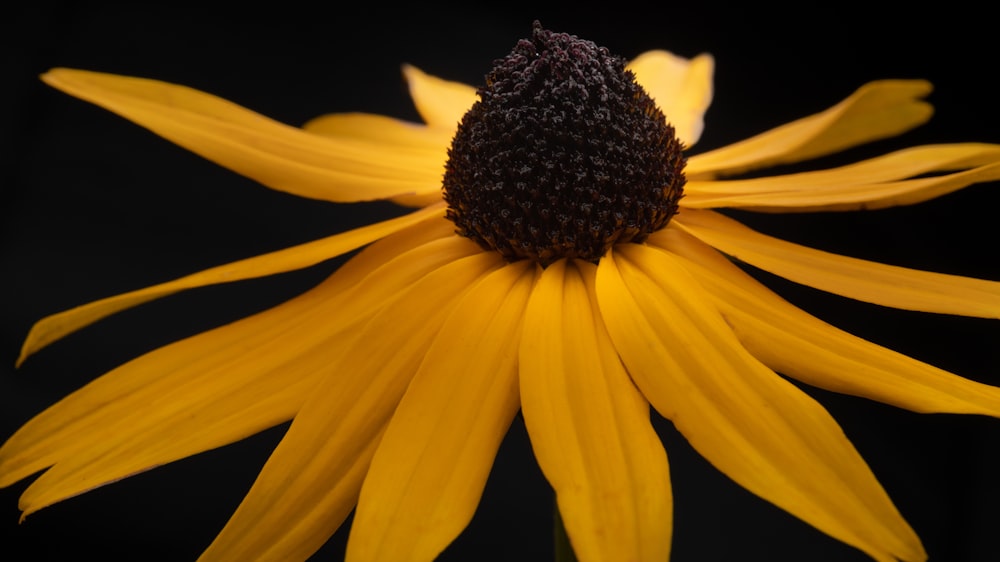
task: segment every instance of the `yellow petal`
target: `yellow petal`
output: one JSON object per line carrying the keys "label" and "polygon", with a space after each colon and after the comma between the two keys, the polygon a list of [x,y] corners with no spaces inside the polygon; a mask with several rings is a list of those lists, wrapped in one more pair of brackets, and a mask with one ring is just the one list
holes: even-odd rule
{"label": "yellow petal", "polygon": [[308,267],[340,255],[407,227],[443,214],[443,205],[416,211],[404,216],[363,227],[290,248],[234,262],[205,270],[168,282],[92,302],[42,319],[32,327],[23,345],[17,364],[21,364],[27,357],[53,342],[71,333],[114,313],[187,289],[266,276]]}
{"label": "yellow petal", "polygon": [[454,223],[445,219],[442,212],[439,216],[416,222],[387,235],[364,248],[338,268],[333,275],[345,279],[345,285],[357,288],[363,279],[377,269],[388,265],[391,261],[417,247],[442,238],[454,238]]}
{"label": "yellow petal", "polygon": [[352,139],[331,139],[274,121],[223,99],[186,87],[153,80],[63,68],[56,68],[43,75],[44,82],[65,92],[110,110],[199,155],[272,188],[305,197],[338,202],[367,201],[432,189],[440,180],[425,156],[394,152]]}
{"label": "yellow petal", "polygon": [[[444,321],[471,285],[503,264],[498,254],[477,252],[437,266],[397,295],[353,337],[338,340],[328,357],[328,372],[289,428],[230,521],[202,557],[201,561],[262,559],[288,562],[307,559],[333,534],[354,507],[367,468],[384,428]],[[382,277],[392,277],[392,271],[384,271]]]}
{"label": "yellow petal", "polygon": [[597,268],[588,262],[562,260],[545,268],[529,301],[520,349],[520,384],[523,416],[538,463],[556,492],[559,509],[577,558],[580,562],[611,560],[669,560],[672,520],[672,502],[666,453],[650,422],[648,402],[639,394],[621,363],[597,310],[593,284]]}
{"label": "yellow petal", "polygon": [[[253,342],[279,336],[291,326],[305,321],[309,310],[317,310],[326,332],[330,334],[382,305],[385,299],[442,261],[479,250],[473,243],[450,235],[453,225],[441,219],[421,223],[390,236],[365,249],[338,269],[326,282],[297,300],[227,326],[198,335],[155,351],[114,370],[67,397],[26,424],[4,445],[0,459],[0,485],[7,485],[88,447],[105,444],[104,440],[84,440],[85,435],[101,436],[106,428],[124,420],[123,429],[129,430],[129,416],[140,415],[149,399],[169,393],[168,389],[183,387],[188,379],[238,359]],[[389,275],[370,275],[373,271],[382,268]]]}
{"label": "yellow petal", "polygon": [[927,558],[918,539],[832,417],[817,402],[750,356],[676,256],[650,247],[626,243],[601,260],[597,276],[597,295],[610,335],[637,386],[661,414],[670,419],[698,452],[737,483],[828,534],[863,551],[878,561],[921,561]]}
{"label": "yellow petal", "polygon": [[[473,242],[453,236],[433,238],[433,229],[415,229],[405,238],[388,239],[373,247],[385,261],[371,272],[370,252],[364,252],[317,288],[285,304],[259,314],[167,346],[125,364],[74,393],[29,422],[0,449],[0,484],[6,485],[54,463],[22,496],[22,508],[31,512],[71,496],[149,468],[231,442],[291,418],[314,385],[317,374],[328,371],[331,358],[345,343],[347,331],[385,306],[387,301],[435,268],[481,251]],[[408,249],[411,241],[430,238]]]}
{"label": "yellow petal", "polygon": [[714,62],[712,55],[702,54],[692,59],[683,58],[663,50],[655,50],[643,53],[629,63],[628,68],[635,73],[637,81],[655,101],[657,105],[665,115],[667,120],[675,129],[677,137],[689,148],[698,141],[704,127],[704,115],[712,101]]}
{"label": "yellow petal", "polygon": [[685,265],[711,297],[743,344],[752,354],[772,369],[819,388],[864,397],[922,413],[949,413],[982,414],[1000,417],[1000,389],[963,378],[837,329],[789,303],[744,272],[715,250],[678,229],[668,228],[650,238],[649,242],[688,259]]}
{"label": "yellow petal", "polygon": [[[300,353],[291,344],[304,345],[302,340],[276,339],[261,342],[226,363],[180,377],[172,373],[163,384],[156,381],[133,393],[112,408],[102,408],[98,415],[89,415],[84,423],[74,423],[72,433],[77,440],[57,450],[62,459],[40,476],[24,491],[19,503],[23,518],[49,505],[164,464],[237,441],[292,418],[310,394],[322,369],[327,366],[326,349],[317,349],[313,340],[307,340],[310,349]],[[56,447],[68,438],[67,431],[60,431],[58,439],[47,438],[46,442]],[[313,322],[309,327],[315,329],[319,323]],[[138,370],[130,365],[129,374]],[[124,414],[115,420],[113,413]],[[305,332],[300,330],[293,333],[301,336]],[[89,399],[97,393],[87,392]]]}
{"label": "yellow petal", "polygon": [[[333,282],[328,283],[278,307],[164,347],[123,365],[68,396],[27,423],[6,442],[0,452],[0,486],[6,486],[50,465],[82,456],[89,458],[101,453],[111,442],[132,439],[188,407],[216,400],[229,401],[228,395],[245,384],[250,394],[218,406],[222,409],[251,408],[253,399],[269,400],[265,395],[253,396],[257,387],[280,394],[280,385],[296,387],[302,377],[293,377],[281,382],[266,377],[270,370],[286,361],[281,349],[289,342],[280,336],[292,327],[300,316],[313,309],[321,310],[328,303]],[[269,410],[246,416],[230,427],[223,427],[198,438],[217,439],[219,444],[233,441],[290,418],[298,406],[293,395],[281,397]],[[52,497],[72,495],[104,482],[88,482],[80,489],[63,493],[56,491],[46,494]],[[32,511],[53,502],[25,499],[25,509]],[[120,477],[144,468],[137,465],[121,471]],[[181,432],[179,440],[193,438]]]}
{"label": "yellow petal", "polygon": [[527,260],[507,265],[482,278],[461,299],[440,330],[392,419],[375,456],[361,492],[347,548],[347,561],[431,561],[465,528],[474,513],[498,447],[518,409],[516,360],[524,310],[535,278],[535,266]]}
{"label": "yellow petal", "polygon": [[307,561],[335,533],[354,507],[358,493],[381,435],[381,429],[368,441],[354,444],[350,450],[336,449],[328,443],[320,442],[294,441],[316,446],[316,457],[311,459],[294,450],[290,450],[290,460],[280,457],[285,464],[276,468],[264,479],[259,474],[254,486],[220,534],[199,558],[198,562],[241,560],[269,560],[285,562]]}
{"label": "yellow petal", "polygon": [[[427,168],[419,173],[422,177],[436,174],[439,179],[443,176],[447,153],[453,134],[451,130],[440,129],[374,114],[356,113],[340,113],[321,116],[306,123],[304,127],[308,132],[339,138],[348,138],[371,142],[374,149],[411,152],[422,157],[420,163]],[[413,207],[422,207],[441,201],[441,188],[440,181],[436,184],[428,184],[422,191],[391,197],[392,201],[401,205]]]}
{"label": "yellow petal", "polygon": [[[947,194],[975,183],[1000,179],[1000,145],[968,143],[914,147],[849,165],[825,170],[749,179],[716,181],[689,181],[685,186],[685,196],[681,203],[686,208],[712,208],[723,207],[746,208],[762,212],[782,212],[868,210],[918,203]],[[963,170],[955,173],[910,179],[905,179],[950,170]]]}
{"label": "yellow petal", "polygon": [[797,162],[840,151],[860,144],[894,136],[925,123],[933,113],[932,107],[920,99],[931,92],[931,84],[920,80],[883,80],[867,83],[845,100],[824,111],[775,128],[745,140],[714,150],[689,157],[686,172],[693,179],[702,179],[698,176],[729,175],[780,164]]}
{"label": "yellow petal", "polygon": [[428,74],[412,65],[403,65],[402,70],[408,85],[411,97],[419,114],[429,126],[453,133],[464,115],[478,99],[475,88],[465,84],[439,78]]}
{"label": "yellow petal", "polygon": [[990,281],[911,269],[848,257],[809,248],[764,235],[716,212],[690,209],[678,216],[677,225],[717,249],[737,259],[793,281],[822,290],[863,301],[902,309],[1000,319],[1000,282]]}
{"label": "yellow petal", "polygon": [[448,147],[451,143],[453,132],[446,129],[438,129],[422,124],[405,121],[377,114],[357,113],[338,113],[320,116],[309,121],[302,127],[308,132],[336,138],[348,138],[366,141],[381,145],[418,153],[428,153],[440,158],[440,164],[443,165]]}

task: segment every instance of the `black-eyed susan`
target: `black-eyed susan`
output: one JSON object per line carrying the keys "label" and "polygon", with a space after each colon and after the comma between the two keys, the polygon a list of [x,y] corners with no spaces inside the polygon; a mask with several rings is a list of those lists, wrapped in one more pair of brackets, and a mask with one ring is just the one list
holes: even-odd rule
{"label": "black-eyed susan", "polygon": [[397,218],[96,302],[43,319],[30,331],[20,361],[61,337],[118,311],[185,289],[292,271],[365,247],[327,280],[302,295],[267,311],[158,349],[117,368],[35,417],[0,448],[0,486],[45,470],[21,496],[25,515],[102,484],[227,443],[290,419],[292,423],[243,502],[202,558],[206,560],[306,559],[355,511],[347,552],[348,560],[431,560],[459,534],[473,515],[501,439],[518,410],[522,411],[538,463],[552,486],[572,545],[580,560],[664,560],[670,555],[672,504],[666,452],[650,423],[650,405],[677,427],[699,453],[741,486],[877,560],[923,560],[924,548],[828,412],[785,378],[918,411],[1000,415],[1000,390],[961,378],[838,330],[795,307],[745,273],[736,263],[747,263],[799,283],[859,300],[911,310],[994,318],[1000,315],[1000,283],[900,268],[818,251],[754,232],[715,209],[779,212],[873,209],[922,202],[978,182],[1000,179],[1000,146],[987,144],[922,145],[836,168],[766,177],[730,179],[772,165],[800,162],[903,132],[930,118],[926,81],[892,80],[869,83],[836,106],[727,147],[692,155],[712,93],[712,57],[687,60],[663,51],[648,52],[627,63],[592,43],[537,27],[474,89],[404,67],[423,125],[367,114],[333,114],[294,129],[199,91],[151,80],[60,68],[44,75],[48,84],[109,109],[192,151],[275,189],[332,202],[391,200],[416,210]]}

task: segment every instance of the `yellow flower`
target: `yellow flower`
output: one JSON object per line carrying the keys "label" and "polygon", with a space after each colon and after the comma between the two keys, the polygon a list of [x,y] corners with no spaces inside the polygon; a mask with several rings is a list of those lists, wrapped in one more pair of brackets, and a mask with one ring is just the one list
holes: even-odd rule
{"label": "yellow flower", "polygon": [[[743,262],[802,284],[863,301],[902,309],[990,318],[1000,317],[1000,283],[896,267],[819,251],[757,233],[717,210],[728,208],[774,213],[875,209],[922,202],[1000,176],[1000,145],[967,143],[918,146],[841,167],[773,176],[726,179],[769,166],[800,162],[908,131],[930,119],[929,84],[918,80],[872,81],[832,108],[716,150],[687,156],[678,149],[696,144],[712,94],[713,58],[704,54],[688,61],[665,51],[646,52],[627,64],[645,95],[611,56],[583,40],[538,28],[496,68],[481,91],[404,67],[411,94],[425,125],[359,113],[322,116],[298,130],[196,90],[151,80],[67,69],[52,69],[43,79],[56,88],[109,109],[192,151],[272,188],[329,202],[391,200],[416,209],[397,218],[77,307],[37,322],[24,345],[19,363],[51,342],[118,311],[186,289],[292,271],[365,247],[319,286],[267,311],[163,347],[120,366],[35,417],[0,448],[0,487],[45,470],[21,496],[24,514],[144,470],[244,438],[283,421],[294,420],[243,502],[202,558],[304,560],[324,543],[356,507],[347,552],[348,560],[431,560],[461,533],[472,517],[501,440],[518,411],[522,411],[538,464],[553,487],[572,546],[580,560],[664,560],[670,555],[672,501],[666,452],[650,421],[650,406],[672,422],[698,452],[744,488],[876,560],[924,560],[924,549],[856,450],[824,408],[777,373],[811,385],[916,411],[1000,415],[1000,390],[953,375],[839,330],[788,303],[738,267]],[[556,102],[579,109],[583,122],[566,113],[539,117]],[[543,101],[510,105],[525,90]]]}

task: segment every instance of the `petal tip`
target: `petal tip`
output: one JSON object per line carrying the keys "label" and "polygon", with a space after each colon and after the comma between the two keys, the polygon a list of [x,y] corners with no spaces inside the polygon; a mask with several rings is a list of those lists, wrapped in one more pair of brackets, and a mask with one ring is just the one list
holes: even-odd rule
{"label": "petal tip", "polygon": [[411,80],[414,76],[418,75],[423,74],[421,70],[413,64],[407,63],[402,63],[400,66],[403,75],[406,80]]}
{"label": "petal tip", "polygon": [[39,75],[42,81],[50,85],[55,85],[55,84],[75,76],[80,76],[93,73],[88,71],[64,67],[54,67]]}
{"label": "petal tip", "polygon": [[64,74],[66,69],[57,67],[44,72],[39,75],[40,80],[47,84],[51,86],[55,85],[54,83],[58,81],[59,77]]}

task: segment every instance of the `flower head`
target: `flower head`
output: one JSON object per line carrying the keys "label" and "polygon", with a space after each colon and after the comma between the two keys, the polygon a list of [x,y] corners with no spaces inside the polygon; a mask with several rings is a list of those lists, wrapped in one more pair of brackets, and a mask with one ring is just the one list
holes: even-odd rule
{"label": "flower head", "polygon": [[446,216],[457,225],[457,233],[475,240],[486,249],[498,251],[509,260],[531,259],[545,265],[563,257],[597,261],[616,243],[639,242],[666,225],[677,209],[684,181],[682,145],[656,105],[627,69],[625,61],[592,43],[567,34],[546,31],[536,22],[532,39],[519,42],[511,54],[499,61],[478,93],[480,98],[461,120],[451,146],[443,180],[443,195],[449,206]]}
{"label": "flower head", "polygon": [[702,456],[746,489],[877,560],[923,560],[920,541],[827,410],[778,373],[807,384],[918,411],[1000,415],[1000,389],[976,383],[838,330],[789,303],[742,270],[741,262],[828,292],[899,309],[1000,318],[1000,283],[907,269],[814,250],[753,231],[716,209],[786,212],[862,210],[923,202],[978,182],[1000,179],[1000,145],[967,143],[918,146],[831,169],[735,179],[737,174],[806,160],[904,132],[929,119],[928,83],[914,79],[871,82],[834,107],[726,147],[693,154],[711,96],[712,59],[651,51],[627,62],[592,43],[538,26],[493,68],[480,90],[403,68],[424,125],[368,114],[332,114],[293,129],[202,92],[158,81],[67,69],[52,69],[43,79],[54,87],[107,108],[190,150],[275,189],[334,203],[386,199],[415,209],[400,217],[77,307],[39,321],[25,341],[21,361],[50,343],[115,312],[186,289],[290,271],[364,248],[326,280],[298,297],[264,312],[163,347],[124,364],[38,415],[0,447],[0,486],[44,470],[21,497],[25,515],[105,483],[234,441],[291,418],[292,425],[203,559],[306,559],[353,513],[348,560],[431,560],[460,534],[473,515],[498,447],[516,413],[522,412],[537,462],[552,486],[573,548],[580,560],[666,560],[671,544],[672,493],[666,452],[650,421],[650,407],[672,422]]}

